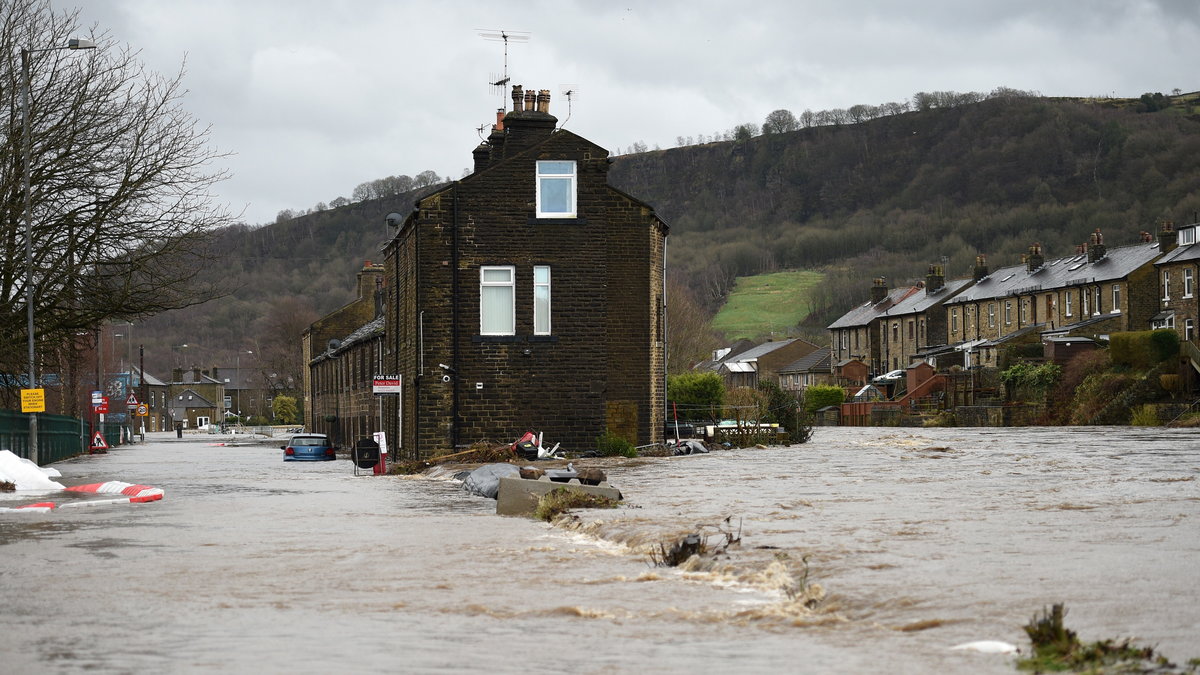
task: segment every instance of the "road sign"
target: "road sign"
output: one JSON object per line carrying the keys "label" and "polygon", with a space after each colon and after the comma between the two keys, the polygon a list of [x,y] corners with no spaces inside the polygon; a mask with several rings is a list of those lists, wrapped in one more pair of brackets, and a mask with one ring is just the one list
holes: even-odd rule
{"label": "road sign", "polygon": [[148,416],[148,406],[145,404],[138,404],[136,408],[136,415],[143,417]]}
{"label": "road sign", "polygon": [[101,396],[98,403],[94,398],[92,406],[94,413],[104,414],[109,412],[108,401],[108,397]]}
{"label": "road sign", "polygon": [[132,409],[137,407],[140,404],[135,394],[131,392],[128,396],[126,401],[127,407]]}
{"label": "road sign", "polygon": [[107,450],[109,447],[104,437],[100,431],[96,431],[93,435],[90,447],[91,450]]}
{"label": "road sign", "polygon": [[45,404],[44,389],[21,389],[21,404],[23,413],[29,413],[44,412],[46,409]]}

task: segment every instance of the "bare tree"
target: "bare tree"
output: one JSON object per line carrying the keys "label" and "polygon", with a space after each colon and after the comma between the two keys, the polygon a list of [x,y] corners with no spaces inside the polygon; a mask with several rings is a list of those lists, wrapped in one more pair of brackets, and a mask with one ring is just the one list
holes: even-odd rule
{"label": "bare tree", "polygon": [[[96,28],[83,32],[78,26],[78,10],[55,13],[48,0],[7,0],[0,9],[0,203],[0,372],[21,372],[25,341],[26,283],[33,283],[35,333],[41,353],[68,348],[76,336],[114,318],[132,320],[201,303],[218,295],[215,284],[202,275],[209,259],[209,232],[234,222],[225,207],[213,205],[211,188],[226,175],[211,165],[224,155],[208,146],[208,131],[181,108],[183,69],[169,77],[145,71],[133,52]],[[30,147],[25,148],[20,94],[25,86],[21,52],[34,46],[28,54]],[[59,51],[69,38],[87,35],[98,47],[85,52]],[[24,232],[26,157],[30,176],[31,232]],[[33,241],[33,268],[27,272],[24,251],[26,235]]]}

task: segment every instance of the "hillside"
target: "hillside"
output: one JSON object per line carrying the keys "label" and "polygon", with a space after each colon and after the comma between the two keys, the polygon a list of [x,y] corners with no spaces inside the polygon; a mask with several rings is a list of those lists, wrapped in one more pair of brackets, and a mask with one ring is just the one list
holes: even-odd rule
{"label": "hillside", "polygon": [[[810,325],[817,330],[864,296],[871,276],[884,275],[894,284],[922,278],[929,263],[944,262],[948,276],[966,275],[977,253],[985,253],[993,267],[1014,263],[1030,244],[1040,241],[1049,255],[1070,252],[1097,227],[1111,246],[1131,241],[1163,219],[1190,223],[1200,211],[1200,124],[1193,94],[1184,105],[1147,113],[1140,106],[1014,96],[845,124],[616,157],[609,176],[614,185],[652,204],[671,226],[669,269],[676,286],[687,287],[710,314],[722,304],[737,277],[788,269],[821,270],[826,279],[813,290]],[[147,367],[160,374],[183,361],[231,363],[238,347],[266,356],[298,340],[298,327],[350,300],[356,272],[365,260],[381,260],[380,245],[388,235],[382,219],[390,211],[408,213],[417,194],[356,203],[256,229],[239,227],[220,233],[223,269],[213,271],[235,288],[229,297],[200,307],[161,316],[135,329],[147,346]],[[184,343],[201,346],[183,353],[170,347]]]}

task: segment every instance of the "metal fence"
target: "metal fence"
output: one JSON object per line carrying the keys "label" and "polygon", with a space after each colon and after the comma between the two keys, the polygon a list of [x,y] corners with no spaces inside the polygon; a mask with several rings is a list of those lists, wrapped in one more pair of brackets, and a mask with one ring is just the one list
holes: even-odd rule
{"label": "metal fence", "polygon": [[[49,464],[65,458],[87,452],[89,439],[87,425],[79,419],[60,415],[38,414],[38,454],[39,464]],[[8,410],[0,410],[0,449],[6,449],[23,458],[29,458],[29,414]],[[116,434],[113,438],[119,438],[119,430],[115,429]]]}

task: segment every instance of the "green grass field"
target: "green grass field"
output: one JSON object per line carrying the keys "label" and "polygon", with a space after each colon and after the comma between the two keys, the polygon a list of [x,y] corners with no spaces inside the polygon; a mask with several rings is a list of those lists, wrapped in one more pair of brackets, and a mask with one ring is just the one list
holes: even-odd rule
{"label": "green grass field", "polygon": [[785,335],[810,313],[809,290],[822,281],[824,275],[818,272],[798,270],[738,278],[728,300],[713,320],[713,328],[724,333],[727,340]]}

